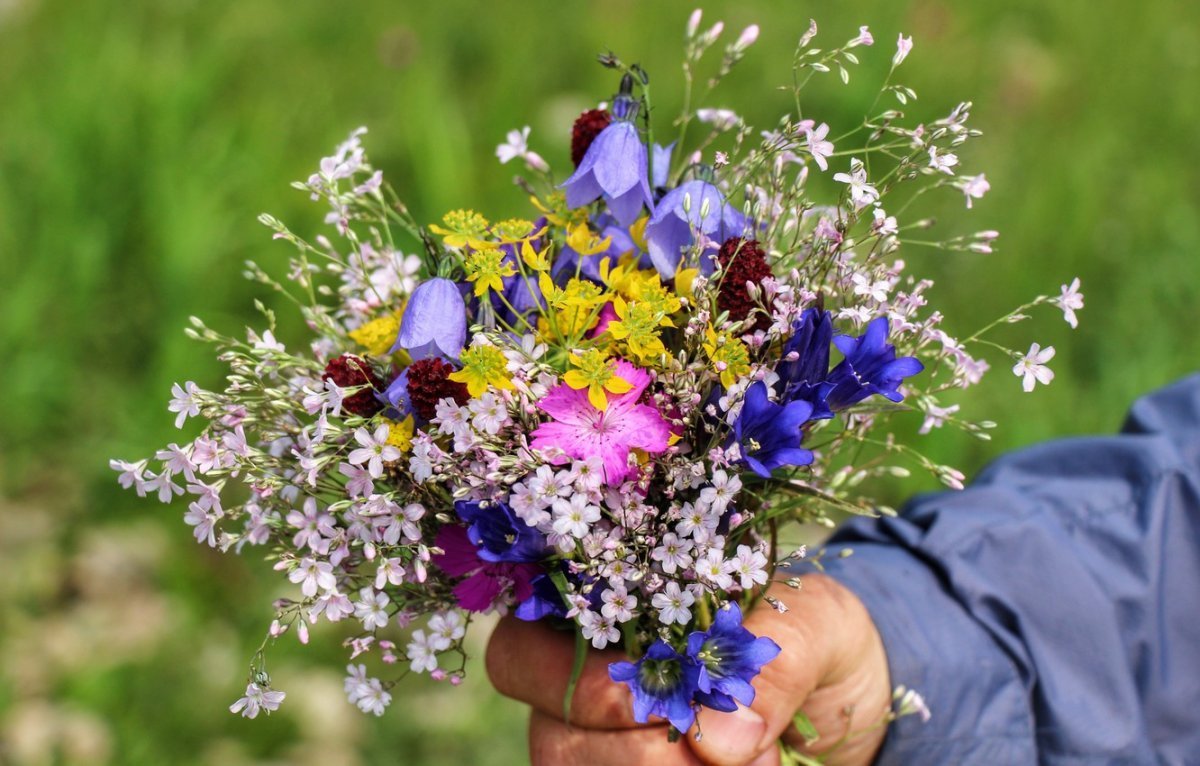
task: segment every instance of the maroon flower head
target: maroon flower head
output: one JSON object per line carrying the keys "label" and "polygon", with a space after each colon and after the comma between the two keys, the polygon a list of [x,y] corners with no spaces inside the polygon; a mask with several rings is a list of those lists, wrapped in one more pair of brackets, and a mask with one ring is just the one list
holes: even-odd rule
{"label": "maroon flower head", "polygon": [[595,109],[583,112],[576,120],[573,126],[571,141],[571,157],[574,165],[578,167],[596,136],[608,126],[612,120],[611,114],[605,110]]}
{"label": "maroon flower head", "polygon": [[415,361],[407,370],[408,376],[408,393],[413,409],[420,417],[430,421],[436,414],[436,405],[443,398],[453,399],[457,404],[462,405],[469,401],[469,393],[465,384],[451,380],[447,377],[456,370],[451,364],[435,357]]}
{"label": "maroon flower head", "polygon": [[329,361],[322,376],[324,380],[331,380],[341,388],[367,386],[344,398],[342,405],[343,409],[351,413],[365,418],[373,416],[383,408],[383,404],[375,397],[375,392],[384,390],[384,384],[364,358],[350,354],[344,354]]}
{"label": "maroon flower head", "polygon": [[[758,304],[750,297],[746,282],[759,284],[766,278],[774,275],[757,240],[731,237],[723,243],[717,256],[723,273],[717,298],[718,310],[728,311],[732,320],[744,320]],[[754,329],[765,330],[770,326],[769,316],[759,313]]]}

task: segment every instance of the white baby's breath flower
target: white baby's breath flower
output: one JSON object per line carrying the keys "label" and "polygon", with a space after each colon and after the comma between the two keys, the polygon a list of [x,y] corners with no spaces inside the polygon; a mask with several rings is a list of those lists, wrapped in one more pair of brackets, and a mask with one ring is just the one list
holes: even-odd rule
{"label": "white baby's breath flower", "polygon": [[1023,378],[1023,388],[1025,392],[1031,392],[1039,382],[1046,386],[1054,379],[1054,372],[1044,365],[1057,353],[1052,345],[1042,349],[1035,341],[1026,354],[1019,356],[1018,361],[1012,369],[1013,375]]}

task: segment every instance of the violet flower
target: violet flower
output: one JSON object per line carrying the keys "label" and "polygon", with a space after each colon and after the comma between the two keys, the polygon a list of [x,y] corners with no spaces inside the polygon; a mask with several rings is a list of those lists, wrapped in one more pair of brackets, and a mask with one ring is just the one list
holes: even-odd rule
{"label": "violet flower", "polygon": [[594,139],[575,172],[562,185],[569,208],[577,208],[603,197],[614,218],[623,226],[628,226],[635,222],[644,205],[653,208],[647,172],[648,166],[647,150],[632,120],[635,109],[629,109],[623,117],[618,117]]}
{"label": "violet flower", "polygon": [[[694,180],[685,183],[666,194],[659,202],[646,227],[646,237],[650,258],[663,279],[672,279],[686,251],[694,242],[693,233],[701,235],[718,247],[729,238],[743,235],[747,221],[741,212],[727,201],[716,186],[704,180]],[[699,265],[702,275],[713,272],[712,258],[702,258]]]}
{"label": "violet flower", "polygon": [[803,437],[801,426],[809,419],[813,409],[810,403],[803,401],[793,401],[782,405],[769,401],[765,382],[757,381],[747,389],[740,414],[735,422],[731,440],[739,444],[743,461],[756,473],[765,478],[769,478],[773,469],[783,466],[801,466],[811,464],[814,458],[812,452],[799,446]]}
{"label": "violet flower", "polygon": [[403,349],[415,360],[438,356],[457,360],[464,346],[466,338],[466,307],[461,291],[453,281],[439,276],[424,281],[414,289],[404,310],[397,339],[388,353]]}
{"label": "violet flower", "polygon": [[609,664],[609,675],[613,681],[626,683],[633,694],[633,715],[636,722],[646,723],[651,714],[668,720],[679,732],[686,732],[695,721],[695,710],[692,704],[693,695],[699,690],[701,668],[691,657],[679,654],[667,643],[659,638],[636,663],[618,662]]}
{"label": "violet flower", "polygon": [[761,667],[775,658],[782,649],[769,637],[757,637],[742,626],[742,612],[735,601],[716,611],[715,619],[708,630],[692,632],[688,638],[687,653],[701,668],[697,701],[711,708],[726,712],[733,712],[739,703],[748,707],[753,703],[755,691],[750,681],[760,672]]}
{"label": "violet flower", "polygon": [[[804,311],[800,319],[792,323],[793,335],[785,344],[781,353],[783,360],[775,367],[780,379],[775,386],[781,401],[805,401],[813,406],[812,419],[825,419],[834,416],[825,398],[834,384],[828,382],[830,363],[830,349],[833,338],[832,318],[828,311],[810,307]],[[794,353],[795,359],[789,359]]]}
{"label": "violet flower", "polygon": [[830,374],[828,379],[833,385],[827,396],[828,406],[834,410],[846,408],[876,394],[883,396],[893,402],[900,402],[904,396],[897,390],[904,378],[919,374],[925,366],[914,357],[896,357],[895,347],[887,342],[889,326],[887,317],[879,317],[869,322],[863,335],[856,338],[845,335],[835,337],[832,342],[846,357]]}

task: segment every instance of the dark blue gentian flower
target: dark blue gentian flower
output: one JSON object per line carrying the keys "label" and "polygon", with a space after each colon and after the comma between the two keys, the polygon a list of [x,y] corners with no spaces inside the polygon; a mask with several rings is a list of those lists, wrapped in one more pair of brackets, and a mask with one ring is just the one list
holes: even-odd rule
{"label": "dark blue gentian flower", "polygon": [[687,653],[702,669],[696,701],[716,710],[733,713],[739,703],[748,707],[753,703],[755,691],[750,681],[760,672],[761,667],[775,658],[782,649],[770,638],[756,636],[742,626],[742,614],[738,604],[732,602],[718,611],[709,630],[692,632],[688,638]]}
{"label": "dark blue gentian flower", "polygon": [[[701,233],[714,243],[712,247],[717,248],[728,238],[743,235],[747,222],[741,211],[727,201],[716,186],[704,180],[691,180],[670,191],[659,201],[646,227],[645,235],[651,260],[663,279],[672,279],[687,249],[693,244],[693,230]],[[702,274],[707,275],[714,270],[712,258],[702,257],[699,266]]]}
{"label": "dark blue gentian flower", "polygon": [[467,318],[465,301],[457,283],[445,278],[435,277],[424,281],[415,288],[404,310],[397,338],[389,353],[404,349],[414,361],[432,357],[441,357],[457,361],[465,343]]}
{"label": "dark blue gentian flower", "polygon": [[532,593],[530,597],[518,604],[514,610],[514,616],[525,621],[536,621],[548,616],[565,618],[567,610],[562,597],[550,576],[545,574],[539,574],[531,581]]}
{"label": "dark blue gentian flower", "polygon": [[628,226],[635,222],[644,206],[653,207],[649,183],[647,150],[632,119],[637,109],[628,108],[623,110],[613,108],[619,114],[613,122],[596,136],[573,175],[563,183],[561,188],[565,189],[567,206],[577,208],[603,197],[613,217],[623,226]]}
{"label": "dark blue gentian flower", "polygon": [[678,653],[667,643],[660,639],[650,646],[643,657],[635,663],[619,662],[609,664],[609,675],[613,681],[626,683],[633,694],[633,713],[635,721],[645,724],[651,714],[668,720],[679,732],[686,732],[695,721],[695,710],[692,703],[693,695],[698,691],[701,668],[692,658]]}
{"label": "dark blue gentian flower", "polygon": [[506,503],[495,501],[490,502],[462,500],[455,502],[455,511],[469,525],[467,529],[468,537],[477,548],[479,557],[487,562],[523,563],[540,561],[545,556],[546,542],[544,535],[520,519]]}
{"label": "dark blue gentian flower", "polygon": [[769,401],[766,383],[758,380],[747,389],[740,414],[734,424],[731,440],[739,444],[742,459],[751,469],[764,478],[769,478],[773,469],[783,466],[801,466],[811,464],[814,458],[812,452],[800,446],[803,435],[800,427],[810,418],[813,407],[806,401],[793,401],[782,405]]}
{"label": "dark blue gentian flower", "polygon": [[904,378],[919,374],[925,367],[914,357],[896,357],[894,346],[887,343],[889,325],[886,317],[879,317],[869,322],[863,336],[853,337],[844,335],[833,338],[833,342],[846,358],[828,375],[832,387],[827,396],[828,406],[835,410],[846,408],[876,394],[883,396],[893,402],[900,402],[903,398],[898,389]]}
{"label": "dark blue gentian flower", "polygon": [[[793,335],[785,344],[781,353],[784,360],[775,367],[780,380],[775,385],[781,401],[805,401],[813,406],[812,419],[832,418],[833,414],[826,400],[827,395],[833,386],[828,381],[830,361],[830,349],[833,338],[833,326],[830,312],[821,309],[809,308],[804,311],[800,319],[792,323]],[[794,354],[796,359],[788,361],[789,357]]]}

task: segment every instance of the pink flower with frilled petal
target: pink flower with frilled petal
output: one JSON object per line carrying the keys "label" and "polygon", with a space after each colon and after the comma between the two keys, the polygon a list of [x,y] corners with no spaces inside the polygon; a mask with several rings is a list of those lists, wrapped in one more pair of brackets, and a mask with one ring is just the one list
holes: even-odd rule
{"label": "pink flower with frilled petal", "polygon": [[534,449],[562,451],[556,462],[566,462],[568,457],[583,460],[598,457],[603,461],[606,484],[620,484],[633,472],[628,463],[629,453],[636,448],[652,454],[666,451],[670,434],[669,423],[652,407],[638,402],[650,379],[650,374],[622,360],[616,363],[616,374],[633,385],[631,390],[621,395],[610,396],[606,410],[596,409],[589,401],[586,389],[574,389],[563,382],[551,390],[537,405],[554,420],[542,424],[533,432],[531,445]]}

